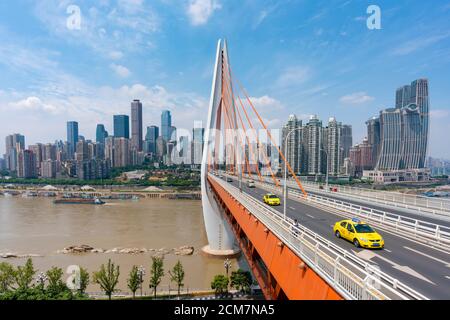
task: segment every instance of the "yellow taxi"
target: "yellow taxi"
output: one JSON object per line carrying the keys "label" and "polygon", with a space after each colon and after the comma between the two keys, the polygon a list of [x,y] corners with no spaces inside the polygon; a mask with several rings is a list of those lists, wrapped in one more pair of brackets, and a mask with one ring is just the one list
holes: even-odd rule
{"label": "yellow taxi", "polygon": [[269,193],[263,196],[263,200],[266,204],[274,206],[279,205],[280,205],[281,202],[279,197],[273,194]]}
{"label": "yellow taxi", "polygon": [[380,234],[379,234],[367,224],[363,222],[357,218],[354,218],[350,220],[343,220],[335,223],[333,230],[336,237],[345,239],[353,243],[355,247],[372,248],[384,248],[384,241]]}

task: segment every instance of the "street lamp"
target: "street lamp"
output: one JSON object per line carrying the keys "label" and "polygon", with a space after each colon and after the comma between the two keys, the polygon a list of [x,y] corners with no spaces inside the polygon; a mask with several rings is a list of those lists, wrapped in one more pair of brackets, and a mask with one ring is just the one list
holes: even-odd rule
{"label": "street lamp", "polygon": [[231,262],[228,258],[224,261],[224,265],[226,272],[226,273],[228,279],[229,270],[231,267]]}
{"label": "street lamp", "polygon": [[140,281],[140,288],[141,298],[142,296],[142,290],[143,278],[145,274],[145,270],[144,266],[140,265],[138,269],[138,273]]}
{"label": "street lamp", "polygon": [[326,159],[327,157],[326,162],[326,191],[328,191],[328,185],[329,169],[329,163],[328,152],[324,149],[322,147],[321,151],[323,151],[326,155]]}
{"label": "street lamp", "polygon": [[287,133],[286,137],[285,138],[284,157],[285,155],[284,168],[284,181],[283,200],[283,215],[285,221],[286,219],[286,211],[287,203],[286,205],[287,199],[287,157],[288,159],[287,150],[287,140],[291,133],[303,129],[300,127],[293,129]]}

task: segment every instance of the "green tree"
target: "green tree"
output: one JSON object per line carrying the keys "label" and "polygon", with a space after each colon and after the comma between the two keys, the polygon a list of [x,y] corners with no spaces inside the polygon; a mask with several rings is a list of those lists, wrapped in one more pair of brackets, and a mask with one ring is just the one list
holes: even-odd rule
{"label": "green tree", "polygon": [[230,282],[232,287],[245,293],[248,293],[253,282],[252,277],[249,271],[244,271],[240,269],[236,270],[238,271],[233,271],[230,278]]}
{"label": "green tree", "polygon": [[87,269],[80,267],[80,280],[79,284],[78,293],[81,297],[82,296],[85,294],[86,289],[90,282],[90,277],[88,272]]}
{"label": "green tree", "polygon": [[164,275],[163,262],[163,258],[161,257],[152,257],[152,264],[150,272],[150,281],[149,288],[154,290],[154,297],[156,300],[156,295],[157,289]]}
{"label": "green tree", "polygon": [[10,264],[5,262],[1,262],[3,263],[0,263],[0,293],[4,293],[8,291],[13,289],[13,285],[15,281],[15,272],[14,267]]}
{"label": "green tree", "polygon": [[99,271],[93,273],[93,282],[100,285],[101,289],[102,289],[111,301],[112,294],[116,291],[116,287],[118,283],[120,273],[119,266],[116,266],[109,258],[108,263],[106,269],[103,263]]}
{"label": "green tree", "polygon": [[133,300],[135,297],[136,291],[140,288],[141,284],[141,279],[139,273],[138,268],[135,264],[132,268],[131,272],[130,270],[129,278],[127,279],[127,283],[128,287],[131,291],[133,295]]}
{"label": "green tree", "polygon": [[48,283],[45,294],[46,292],[47,299],[59,299],[63,300],[72,299],[73,297],[72,291],[69,289],[62,279],[63,274],[64,274],[62,269],[57,267],[53,267],[45,273],[48,279]]}
{"label": "green tree", "polygon": [[227,277],[223,275],[216,275],[211,283],[211,288],[216,291],[215,292],[216,295],[221,295],[228,292],[228,285],[229,281],[228,277]]}
{"label": "green tree", "polygon": [[179,260],[178,261],[173,268],[171,272],[170,270],[169,273],[171,277],[171,281],[176,283],[178,291],[178,297],[180,297],[180,289],[185,286],[184,285],[183,281],[184,281],[185,274],[183,266]]}
{"label": "green tree", "polygon": [[22,290],[26,290],[30,288],[32,285],[33,279],[36,273],[36,271],[34,268],[33,263],[31,258],[28,258],[26,264],[23,266],[18,266],[16,271],[14,272],[15,280],[18,289]]}

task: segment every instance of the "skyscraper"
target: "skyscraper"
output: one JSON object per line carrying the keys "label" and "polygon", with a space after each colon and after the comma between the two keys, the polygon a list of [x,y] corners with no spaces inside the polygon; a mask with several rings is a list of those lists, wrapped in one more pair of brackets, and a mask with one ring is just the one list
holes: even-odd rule
{"label": "skyscraper", "polygon": [[161,135],[165,141],[169,141],[171,138],[171,134],[172,120],[170,111],[166,110],[164,110],[161,115]]}
{"label": "skyscraper", "polygon": [[76,148],[76,145],[79,139],[78,124],[79,123],[74,121],[71,121],[67,122],[67,141],[69,144],[69,150],[68,155],[70,159],[73,159]]}
{"label": "skyscraper", "polygon": [[108,133],[106,130],[104,125],[102,124],[97,124],[96,133],[96,142],[104,144],[105,142],[106,137],[108,137]]}
{"label": "skyscraper", "polygon": [[159,127],[155,126],[151,126],[147,127],[147,132],[145,138],[145,143],[146,149],[145,147],[147,153],[151,153],[156,154],[156,140],[159,136]]}
{"label": "skyscraper", "polygon": [[425,161],[428,149],[429,123],[429,98],[428,79],[419,79],[411,82],[411,92],[410,103],[417,105],[420,116],[420,120],[421,132],[419,138],[419,148],[418,152],[420,152],[418,168],[425,168]]}
{"label": "skyscraper", "polygon": [[[381,111],[379,120],[380,130],[380,145],[376,165],[376,170],[384,170],[423,169],[425,166],[425,162],[428,144],[429,118],[428,79],[419,79],[412,82],[410,86],[404,86],[396,90],[396,108]],[[375,131],[376,124],[375,119],[368,123],[368,130]],[[369,136],[369,143],[371,143],[371,132],[368,132]]]}
{"label": "skyscraper", "polygon": [[406,85],[397,89],[396,92],[395,108],[398,109],[399,109],[409,104],[411,100],[411,87],[410,85]]}
{"label": "skyscraper", "polygon": [[143,141],[143,135],[142,112],[142,103],[138,100],[134,100],[131,104],[131,129],[132,133],[131,138],[131,147],[136,149],[138,151],[142,151]]}
{"label": "skyscraper", "polygon": [[124,138],[129,139],[129,116],[127,115],[114,115],[113,119],[114,121],[114,137],[119,138]]}
{"label": "skyscraper", "polygon": [[341,145],[341,165],[345,164],[344,163],[344,159],[349,157],[349,151],[353,144],[352,127],[351,125],[342,124],[341,127],[340,137],[341,141],[340,143]]}

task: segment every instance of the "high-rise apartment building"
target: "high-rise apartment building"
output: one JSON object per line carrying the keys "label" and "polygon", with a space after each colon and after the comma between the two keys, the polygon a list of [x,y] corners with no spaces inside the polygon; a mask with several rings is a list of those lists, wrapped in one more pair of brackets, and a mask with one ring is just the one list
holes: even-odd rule
{"label": "high-rise apartment building", "polygon": [[282,151],[287,161],[290,165],[293,171],[297,173],[302,171],[301,166],[303,163],[303,154],[304,156],[302,141],[301,142],[302,132],[302,121],[298,120],[296,116],[292,114],[289,116],[287,124],[282,128]]}
{"label": "high-rise apartment building", "polygon": [[18,153],[18,163],[17,176],[20,178],[30,179],[31,178],[37,178],[37,171],[36,158],[34,154],[31,150],[20,150]]}
{"label": "high-rise apartment building", "polygon": [[138,151],[142,151],[143,147],[143,131],[142,108],[142,103],[138,100],[134,100],[131,104],[131,147]]}
{"label": "high-rise apartment building", "polygon": [[323,146],[326,151],[326,159],[327,163],[328,173],[332,175],[337,175],[340,173],[341,161],[341,124],[337,122],[335,118],[333,117],[329,119],[328,127],[324,131],[324,146]]}
{"label": "high-rise apartment building", "polygon": [[307,163],[307,170],[308,174],[318,174],[322,173],[322,158],[323,150],[322,123],[316,115],[312,115],[309,120],[305,128],[306,143]]}

